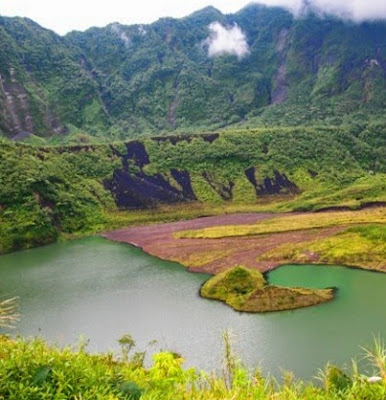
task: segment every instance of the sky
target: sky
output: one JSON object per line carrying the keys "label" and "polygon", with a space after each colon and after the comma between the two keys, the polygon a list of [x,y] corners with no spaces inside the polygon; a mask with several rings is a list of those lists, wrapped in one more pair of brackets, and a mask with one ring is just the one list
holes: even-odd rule
{"label": "sky", "polygon": [[[53,30],[60,34],[64,34],[72,30],[85,30],[92,26],[104,26],[113,22],[118,22],[123,24],[150,23],[161,17],[183,17],[209,5],[214,6],[224,13],[234,13],[252,1],[250,0],[190,0],[186,1],[180,0],[110,0],[106,1],[88,0],[0,0],[0,15],[7,16],[19,16],[31,18],[42,26]],[[290,9],[297,15],[301,14],[303,1],[312,3],[321,14],[331,13],[343,18],[347,18],[357,21],[369,19],[386,19],[386,0],[262,0],[258,2],[270,5],[282,5]]]}

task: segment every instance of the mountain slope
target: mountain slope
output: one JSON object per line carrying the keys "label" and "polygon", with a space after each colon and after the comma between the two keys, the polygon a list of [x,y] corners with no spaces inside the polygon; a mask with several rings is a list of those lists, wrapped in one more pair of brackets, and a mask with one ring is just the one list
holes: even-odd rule
{"label": "mountain slope", "polygon": [[73,125],[91,128],[95,127],[104,128],[107,124],[107,117],[98,98],[98,85],[82,66],[83,61],[81,53],[67,39],[63,38],[48,30],[42,28],[30,20],[19,18],[0,18],[0,66],[1,81],[0,88],[0,128],[10,136],[25,131],[41,135],[56,133],[65,133],[69,126]]}
{"label": "mountain slope", "polygon": [[[297,20],[285,9],[251,5],[232,15],[224,15],[211,6],[182,19],[164,18],[150,25],[138,25],[126,26],[115,23],[103,28],[92,28],[84,32],[72,32],[63,38],[26,19],[0,17],[0,129],[8,137],[23,137],[23,131],[42,136],[78,132],[114,138],[131,136],[139,133],[180,130],[213,129],[237,123],[256,125],[305,125],[324,123],[337,125],[355,120],[360,121],[383,117],[386,106],[386,22],[354,24],[331,18],[321,19],[311,14]],[[243,58],[228,53],[212,57],[208,55],[209,37],[215,40],[209,25],[216,22],[228,30],[237,25],[245,37],[248,52]]]}
{"label": "mountain slope", "polygon": [[[365,129],[355,132],[339,128],[274,128],[201,135],[157,137],[110,144],[39,148],[18,143],[0,142],[0,253],[53,242],[61,232],[71,235],[107,229],[139,222],[158,221],[218,213],[267,209],[279,211],[304,210],[317,210],[334,207],[357,208],[376,203],[386,204],[386,167],[385,154],[386,132],[384,124],[373,124]],[[175,212],[164,212],[159,206],[180,205]],[[134,210],[130,213],[117,214],[118,210]],[[147,215],[144,209],[150,209]]]}

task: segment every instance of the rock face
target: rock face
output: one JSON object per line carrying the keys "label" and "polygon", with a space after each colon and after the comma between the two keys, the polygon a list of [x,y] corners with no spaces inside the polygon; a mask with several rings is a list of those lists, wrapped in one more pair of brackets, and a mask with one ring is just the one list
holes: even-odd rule
{"label": "rock face", "polygon": [[[132,141],[125,144],[126,148],[120,151],[111,146],[113,153],[121,159],[122,167],[115,170],[112,178],[104,181],[104,187],[112,193],[118,207],[122,209],[140,209],[153,208],[163,204],[171,204],[188,202],[200,200],[191,181],[199,176],[202,181],[201,185],[205,185],[206,190],[212,190],[221,201],[233,201],[235,194],[235,182],[231,179],[221,179],[221,172],[216,171],[208,165],[207,169],[199,172],[183,170],[172,167],[163,173],[151,173],[151,162],[144,143],[139,141]],[[240,174],[244,175],[245,182],[255,194],[255,198],[268,195],[295,194],[300,192],[296,184],[290,181],[284,173],[280,173],[274,169],[273,176],[257,180],[256,175],[256,169],[252,167],[244,171],[241,169]],[[191,143],[192,138],[182,136],[178,137],[153,138],[148,140],[154,143],[176,146],[184,142]],[[201,135],[200,139],[210,144],[218,139],[219,134]]]}
{"label": "rock face", "polygon": [[262,182],[258,183],[255,176],[256,174],[256,169],[253,167],[246,170],[245,174],[249,181],[254,187],[257,195],[287,194],[295,194],[300,192],[299,188],[292,182],[287,178],[286,174],[282,174],[275,170],[273,177],[267,177],[262,180]]}
{"label": "rock face", "polygon": [[[0,17],[0,130],[8,137],[14,137],[24,131],[41,136],[59,135],[76,130],[93,134],[127,137],[142,132],[158,133],[189,128],[218,128],[237,123],[265,125],[299,125],[322,124],[337,125],[343,122],[351,122],[351,117],[360,114],[361,120],[383,118],[386,104],[386,56],[384,50],[386,43],[386,26],[385,22],[348,23],[328,17],[320,18],[311,14],[295,19],[287,10],[251,4],[237,13],[225,15],[213,8],[207,8],[182,19],[165,18],[146,26],[112,24],[104,28],[92,28],[84,32],[73,32],[63,37],[41,27],[29,19]],[[213,44],[210,27],[214,23],[224,29],[238,25],[245,49],[242,58],[237,50],[213,53],[209,50]]]}
{"label": "rock face", "polygon": [[[105,187],[111,191],[119,208],[130,209],[141,209],[152,208],[162,204],[171,204],[196,200],[190,186],[190,191],[185,191],[181,184],[180,188],[173,187],[161,174],[147,175],[142,172],[136,172],[132,173],[124,170],[116,170],[113,175],[113,179],[105,182]],[[190,185],[189,180],[189,174],[185,172],[175,171],[174,175],[183,180],[185,187]]]}
{"label": "rock face", "polygon": [[118,207],[124,209],[140,209],[153,208],[161,204],[172,204],[197,200],[193,191],[190,180],[189,172],[171,169],[169,175],[165,176],[159,173],[153,174],[147,174],[143,168],[150,164],[150,160],[143,143],[138,141],[133,141],[126,144],[126,154],[122,154],[113,148],[122,161],[122,169],[115,169],[112,179],[104,180],[104,186],[112,193]]}

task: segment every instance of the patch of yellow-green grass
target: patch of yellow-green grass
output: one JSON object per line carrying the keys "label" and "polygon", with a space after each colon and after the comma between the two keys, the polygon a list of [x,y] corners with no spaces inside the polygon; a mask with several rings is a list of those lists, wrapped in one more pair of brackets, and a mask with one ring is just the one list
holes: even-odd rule
{"label": "patch of yellow-green grass", "polygon": [[266,281],[264,277],[259,271],[249,269],[241,266],[238,266],[217,275],[216,275],[207,281],[203,286],[200,293],[205,297],[214,298],[225,301],[229,300],[233,301],[232,299],[244,298],[256,289],[265,287]]}
{"label": "patch of yellow-green grass", "polygon": [[371,223],[386,223],[386,207],[377,208],[358,211],[332,212],[300,214],[293,214],[284,216],[280,216],[251,225],[243,225],[221,226],[207,228],[196,230],[189,230],[178,232],[174,234],[176,238],[198,238],[215,239],[231,237],[253,236],[257,235],[278,233],[303,230],[326,228],[338,226]]}
{"label": "patch of yellow-green grass", "polygon": [[233,200],[235,204],[256,204],[256,192],[254,187],[244,175],[237,177],[234,181],[234,185],[232,190]]}
{"label": "patch of yellow-green grass", "polygon": [[[61,237],[64,239],[74,238],[90,234],[118,229],[123,227],[145,225],[172,222],[192,219],[202,217],[241,213],[262,212],[279,212],[280,207],[288,201],[294,198],[291,196],[277,196],[273,195],[260,199],[254,204],[236,204],[232,202],[224,202],[220,204],[212,204],[197,202],[167,205],[161,205],[157,208],[144,210],[119,210],[109,209],[103,211],[103,218],[98,225],[94,225],[88,229],[75,234],[61,233]],[[1,253],[1,242],[0,244],[0,255]]]}
{"label": "patch of yellow-green grass", "polygon": [[220,207],[214,207],[197,202],[192,202],[192,203],[172,205],[165,205],[158,208],[145,210],[123,210],[119,211],[115,210],[104,210],[104,221],[97,227],[93,226],[90,230],[77,234],[60,234],[64,238],[71,238],[105,231],[109,231],[123,227],[145,225],[178,221],[192,219],[210,215],[218,215],[227,212]]}
{"label": "patch of yellow-green grass", "polygon": [[309,307],[331,301],[334,297],[334,289],[316,289],[296,288],[282,287],[270,285],[261,289],[254,291],[245,301],[239,311],[250,312],[267,312],[288,310]]}
{"label": "patch of yellow-green grass", "polygon": [[305,243],[291,244],[284,244],[260,256],[257,260],[266,261],[276,261],[282,263],[314,263],[357,266],[365,269],[382,270],[386,269],[386,225],[363,225],[350,228],[342,232],[327,238]]}
{"label": "patch of yellow-green grass", "polygon": [[[170,205],[163,205],[155,209],[143,210],[133,210],[109,211],[105,213],[105,228],[110,230],[126,226],[137,225],[141,225],[171,222],[192,219],[207,216],[211,216],[240,213],[274,211],[275,207],[265,203],[250,205],[244,205],[240,204],[226,203],[219,205],[204,204],[199,202]],[[280,203],[271,203],[275,205]]]}
{"label": "patch of yellow-green grass", "polygon": [[[256,204],[244,204],[224,203],[220,205],[208,204],[197,202],[169,205],[162,205],[154,209],[142,210],[105,210],[103,213],[103,221],[81,232],[69,234],[61,232],[61,239],[70,239],[84,236],[86,234],[93,234],[118,229],[124,227],[146,225],[164,223],[193,219],[202,217],[241,213],[260,212],[276,212],[279,205],[286,201],[284,196],[273,196]],[[2,236],[0,231],[0,254],[2,253],[1,248],[1,240]]]}
{"label": "patch of yellow-green grass", "polygon": [[185,254],[177,254],[172,260],[180,263],[185,266],[195,268],[204,266],[208,264],[224,258],[228,256],[236,250],[232,248],[222,249],[215,249],[211,250],[206,248],[205,250],[201,251],[198,250],[191,253]]}
{"label": "patch of yellow-green grass", "polygon": [[316,289],[294,288],[280,287],[271,285],[267,285],[263,275],[258,271],[248,269],[244,267],[238,266],[215,276],[207,281],[203,286],[201,290],[201,295],[206,298],[214,299],[222,301],[238,311],[251,312],[269,312],[301,308],[323,303],[332,300],[334,295],[333,289]]}
{"label": "patch of yellow-green grass", "polygon": [[[304,178],[301,182],[300,187],[305,191],[294,199],[278,205],[278,210],[287,211],[297,210],[302,211],[307,211],[318,210],[330,207],[347,207],[354,210],[359,208],[368,203],[386,202],[386,174],[379,174],[375,175],[368,175],[360,178],[348,185],[341,188],[335,185],[330,185],[322,184],[316,180],[311,180],[304,182]],[[296,173],[292,178],[296,184],[301,177],[301,171]]]}

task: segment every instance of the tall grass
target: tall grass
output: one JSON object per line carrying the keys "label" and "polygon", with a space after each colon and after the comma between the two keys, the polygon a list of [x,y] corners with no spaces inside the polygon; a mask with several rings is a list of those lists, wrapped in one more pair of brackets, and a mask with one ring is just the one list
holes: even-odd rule
{"label": "tall grass", "polygon": [[17,321],[19,316],[17,312],[17,298],[12,298],[10,299],[4,300],[0,302],[0,328],[12,328]]}
{"label": "tall grass", "polygon": [[[28,340],[20,338],[13,340],[0,335],[0,399],[15,400],[68,400],[206,400],[338,400],[342,399],[355,400],[386,400],[386,348],[380,340],[375,341],[373,349],[365,349],[365,356],[370,362],[379,378],[370,378],[360,373],[358,366],[354,361],[350,370],[344,371],[336,366],[329,364],[318,374],[322,384],[308,383],[296,379],[292,373],[286,372],[280,382],[273,379],[264,377],[259,369],[252,371],[244,367],[233,351],[231,336],[227,331],[224,335],[224,361],[222,373],[208,373],[182,367],[183,359],[176,353],[158,353],[153,356],[153,366],[146,368],[131,357],[117,357],[110,353],[104,354],[88,354],[82,345],[78,349],[50,347],[41,339]],[[122,343],[131,347],[133,340],[128,336]]]}
{"label": "tall grass", "polygon": [[380,376],[386,383],[386,348],[384,342],[379,338],[374,338],[374,349],[369,349],[365,348],[363,349],[365,353],[365,357],[372,365],[376,367],[377,371],[376,371]]}

